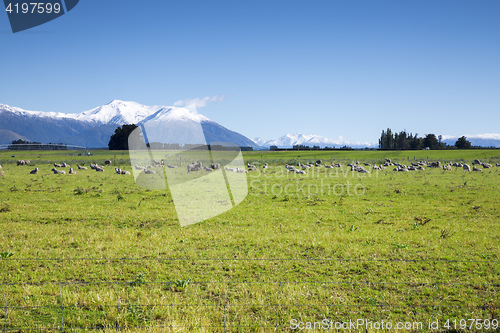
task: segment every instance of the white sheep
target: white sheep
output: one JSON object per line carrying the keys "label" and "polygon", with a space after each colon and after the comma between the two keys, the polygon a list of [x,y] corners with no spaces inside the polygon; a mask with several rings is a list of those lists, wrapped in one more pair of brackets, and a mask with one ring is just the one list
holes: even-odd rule
{"label": "white sheep", "polygon": [[66,172],[61,170],[56,170],[58,169],[54,168],[50,171],[53,171],[55,175],[56,174],[66,174]]}
{"label": "white sheep", "polygon": [[125,175],[130,175],[130,172],[128,171],[123,170],[119,168],[115,168],[115,172],[118,174]]}
{"label": "white sheep", "polygon": [[33,170],[29,172],[31,173],[29,174],[38,174],[38,169],[39,171],[38,167]]}
{"label": "white sheep", "polygon": [[464,164],[463,166],[463,170],[466,171],[470,172],[471,170],[470,166],[468,164]]}
{"label": "white sheep", "polygon": [[69,173],[70,174],[77,174],[77,172],[72,169],[74,168],[70,168]]}
{"label": "white sheep", "polygon": [[89,168],[82,166],[78,165],[78,169],[82,170],[86,170]]}

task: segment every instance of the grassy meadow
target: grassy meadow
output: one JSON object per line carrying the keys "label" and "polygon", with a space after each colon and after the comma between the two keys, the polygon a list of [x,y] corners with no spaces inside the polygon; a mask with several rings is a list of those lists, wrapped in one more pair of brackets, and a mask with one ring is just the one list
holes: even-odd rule
{"label": "grassy meadow", "polygon": [[[132,172],[128,153],[119,151],[93,151],[93,156],[79,156],[77,151],[0,151],[0,164],[5,175],[0,177],[0,320],[0,330],[8,332],[101,330],[107,332],[121,330],[133,332],[243,332],[294,331],[290,321],[319,322],[326,319],[341,323],[362,318],[373,321],[410,322],[427,322],[477,318],[485,320],[500,319],[500,166],[500,150],[451,150],[447,151],[324,151],[244,152],[244,161],[259,166],[259,171],[248,172],[249,193],[245,200],[233,209],[206,221],[181,228],[169,190],[139,189],[132,175],[117,175],[114,166]],[[424,171],[394,172],[392,167],[367,174],[353,173],[345,165],[353,161],[382,164],[387,157],[405,165],[418,160],[463,161],[471,165],[474,158],[493,164],[493,168],[477,172],[466,172],[459,168],[448,171],[428,168]],[[343,163],[343,169],[311,168],[303,175],[286,172],[284,165],[317,161]],[[53,175],[52,163],[69,163],[78,173],[74,175]],[[114,163],[103,172],[77,169],[77,165],[103,164],[108,158]],[[29,166],[15,166],[19,159],[30,159]],[[36,167],[40,168],[37,176],[29,173]],[[418,331],[409,327],[398,331]]]}

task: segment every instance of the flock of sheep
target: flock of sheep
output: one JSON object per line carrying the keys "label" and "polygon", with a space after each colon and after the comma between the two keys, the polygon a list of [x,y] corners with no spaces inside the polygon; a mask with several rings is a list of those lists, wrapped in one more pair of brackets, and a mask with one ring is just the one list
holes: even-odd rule
{"label": "flock of sheep", "polygon": [[[439,161],[429,162],[425,161],[413,162],[409,166],[395,162],[386,158],[385,162],[381,165],[366,163],[362,164],[358,161],[346,165],[354,172],[369,173],[370,166],[374,170],[382,170],[395,165],[394,171],[403,172],[423,170],[427,167],[434,168],[441,168],[446,171],[452,170],[452,167],[461,168],[465,171],[473,171],[482,172],[481,167],[486,169],[493,168],[491,164],[483,162],[477,159],[472,163],[472,170],[469,164],[454,162],[443,164]],[[300,162],[295,166],[284,164],[287,171],[305,175],[307,169],[314,167],[323,167],[327,169],[344,167],[341,163],[333,163],[329,164],[325,163],[321,160],[318,160],[314,163],[308,163],[304,164]],[[220,164],[216,163],[207,166],[203,166],[202,162],[191,162],[187,167],[187,173],[203,170],[210,172],[221,168]],[[54,163],[54,167],[51,171],[55,174],[66,174],[66,172],[56,168],[69,168],[68,174],[73,175],[78,173],[66,163]],[[258,170],[257,166],[247,163],[247,170],[238,167],[236,168],[225,167],[226,171],[241,173],[245,173]],[[156,172],[151,165],[142,166],[134,165],[135,170],[142,170],[146,174],[155,174]],[[104,172],[104,166],[92,163],[89,167],[97,172]],[[130,172],[119,168],[115,168],[115,173],[123,175],[130,175]],[[24,166],[30,164],[30,160],[17,160],[17,166]],[[154,160],[155,167],[164,167],[163,161],[158,161]],[[38,167],[30,171],[30,174],[38,174],[39,169]],[[106,160],[103,165],[108,166],[112,165],[112,160]],[[88,168],[84,166],[78,165],[78,170],[87,170]],[[0,177],[5,175],[0,164]],[[178,166],[167,164],[167,168],[176,168]],[[262,166],[263,170],[269,167],[268,162]],[[500,163],[496,163],[496,167],[500,167]]]}
{"label": "flock of sheep", "polygon": [[[450,162],[446,164],[443,164],[439,161],[430,162],[424,161],[414,162],[407,166],[403,164],[398,163],[386,158],[385,162],[381,165],[366,163],[361,164],[358,160],[347,165],[352,172],[369,173],[370,166],[374,170],[382,170],[388,168],[386,167],[395,166],[392,171],[403,172],[425,170],[425,167],[436,168],[441,168],[446,171],[448,170],[452,170],[452,167],[463,168],[464,171],[481,171],[483,170],[476,166],[481,166],[484,168],[491,168],[493,165],[476,160],[471,164],[473,165],[472,170],[469,165],[464,163]],[[323,160],[318,160],[314,163],[308,163],[304,164],[299,162],[296,167],[285,163],[285,168],[290,172],[294,172],[298,174],[306,174],[306,170],[313,167],[323,167],[327,169],[344,167],[341,163],[323,164]],[[255,166],[249,166],[249,170],[255,170]],[[500,167],[500,163],[496,163],[496,167]],[[268,167],[267,163],[263,168]]]}
{"label": "flock of sheep", "polygon": [[[69,164],[65,163],[53,163],[54,166],[51,170],[54,174],[65,175],[67,171],[56,169],[59,168],[69,168],[68,174],[73,175],[78,174]],[[99,165],[97,164],[91,163],[89,167],[97,172],[104,172],[104,166]],[[115,168],[115,173],[123,175],[129,175],[132,174],[128,171],[123,170],[119,168]],[[17,160],[17,166],[24,166],[30,164],[30,160]],[[38,174],[39,169],[38,167],[30,171],[30,174]],[[88,170],[88,167],[77,165],[79,170]],[[104,164],[109,167],[112,163],[111,160],[106,160]],[[4,176],[3,171],[0,174],[0,175]],[[1,170],[1,165],[0,168]]]}
{"label": "flock of sheep", "polygon": [[[441,168],[446,171],[451,171],[452,167],[461,168],[465,171],[471,172],[470,165],[460,162],[461,163],[455,162],[450,162],[442,165],[440,161],[436,161],[429,163],[425,161],[421,161],[419,162],[413,163],[409,166],[402,165],[397,163],[393,164],[397,166],[392,170],[397,171],[404,171],[421,170],[425,170],[424,166],[427,166],[431,168]],[[473,166],[472,171],[476,171],[480,172],[483,170],[475,166],[481,166],[484,168],[491,168],[492,165],[481,161],[477,159],[472,163]],[[500,164],[496,163],[497,168]]]}

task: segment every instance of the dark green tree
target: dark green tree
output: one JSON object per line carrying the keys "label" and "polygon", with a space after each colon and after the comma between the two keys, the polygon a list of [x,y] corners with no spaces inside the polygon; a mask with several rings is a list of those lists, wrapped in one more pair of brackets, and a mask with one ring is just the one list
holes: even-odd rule
{"label": "dark green tree", "polygon": [[462,136],[456,141],[455,146],[459,149],[470,149],[472,145],[471,146],[471,142],[467,140],[465,136]]}
{"label": "dark green tree", "polygon": [[412,138],[410,142],[410,148],[413,149],[422,149],[424,145],[423,140],[423,138],[419,138],[417,132]]}
{"label": "dark green tree", "polygon": [[382,131],[381,137],[379,140],[379,148],[384,149],[391,149],[395,148],[394,145],[394,137],[390,128],[388,128],[387,131]]}
{"label": "dark green tree", "polygon": [[424,147],[428,147],[433,150],[439,148],[439,143],[437,138],[436,135],[432,134],[427,134],[425,138],[424,139]]}
{"label": "dark green tree", "polygon": [[112,135],[108,144],[109,150],[127,150],[129,149],[128,144],[128,140],[129,136],[137,127],[137,126],[133,124],[131,125],[123,125],[122,127],[118,127],[115,131],[113,135]]}

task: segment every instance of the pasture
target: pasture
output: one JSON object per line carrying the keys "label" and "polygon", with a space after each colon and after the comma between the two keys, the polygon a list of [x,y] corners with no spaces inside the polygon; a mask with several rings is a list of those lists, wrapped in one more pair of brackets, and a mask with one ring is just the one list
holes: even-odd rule
{"label": "pasture", "polygon": [[[0,164],[5,175],[0,177],[0,271],[0,330],[17,332],[97,329],[105,331],[212,332],[242,332],[293,331],[290,321],[319,322],[326,319],[341,323],[362,318],[373,321],[422,322],[468,319],[500,320],[500,166],[500,150],[447,151],[330,151],[244,152],[244,160],[260,169],[247,173],[249,192],[245,200],[233,209],[201,223],[180,227],[169,190],[139,188],[131,175],[116,175],[114,167],[132,172],[128,153],[119,151],[93,151],[93,156],[80,156],[74,151],[0,151]],[[418,160],[471,163],[475,158],[494,166],[481,172],[469,172],[453,167],[451,171],[427,168],[423,171],[394,172],[392,167],[364,174],[352,172],[345,165],[353,161],[382,164],[386,157],[405,165]],[[341,163],[345,166],[336,169],[310,168],[304,176],[287,172],[283,165],[318,161]],[[54,163],[69,163],[78,174],[55,175],[51,170]],[[109,159],[114,163],[103,172],[77,169],[76,165],[102,164]],[[15,166],[19,159],[31,160],[28,166]],[[29,174],[37,166],[39,174]]]}

